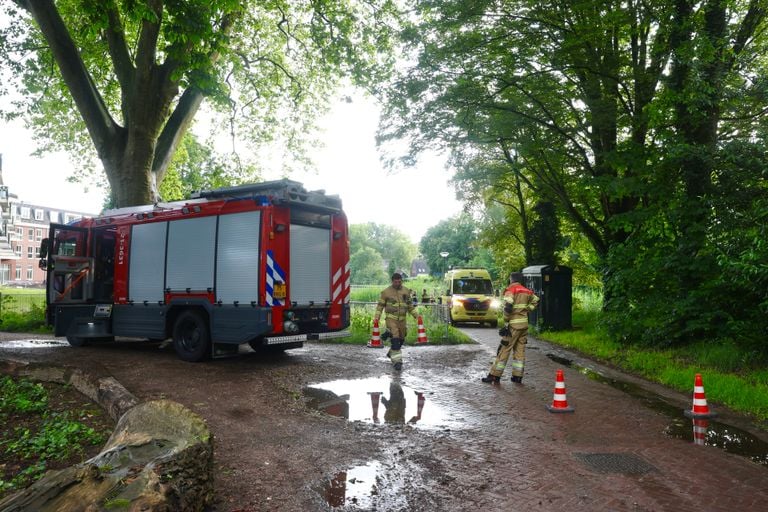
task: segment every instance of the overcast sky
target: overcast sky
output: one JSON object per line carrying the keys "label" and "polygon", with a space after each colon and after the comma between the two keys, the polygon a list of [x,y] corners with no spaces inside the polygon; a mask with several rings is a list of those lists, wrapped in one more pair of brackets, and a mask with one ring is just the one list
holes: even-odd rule
{"label": "overcast sky", "polygon": [[[370,222],[393,225],[417,242],[428,228],[461,211],[461,205],[455,198],[455,193],[446,183],[450,176],[444,165],[444,159],[434,155],[425,156],[417,167],[388,176],[384,170],[375,146],[375,133],[378,120],[378,110],[373,100],[356,96],[352,102],[339,101],[320,125],[325,128],[321,137],[325,145],[315,156],[317,173],[288,176],[304,184],[308,190],[324,189],[326,193],[340,195],[350,224]],[[89,213],[99,213],[103,200],[103,194],[100,190],[81,184],[70,184],[65,179],[72,174],[72,167],[65,155],[50,155],[40,159],[29,155],[35,150],[31,138],[20,123],[0,122],[0,152],[3,156],[3,180],[11,192],[27,203]],[[270,180],[281,176],[265,176]]]}

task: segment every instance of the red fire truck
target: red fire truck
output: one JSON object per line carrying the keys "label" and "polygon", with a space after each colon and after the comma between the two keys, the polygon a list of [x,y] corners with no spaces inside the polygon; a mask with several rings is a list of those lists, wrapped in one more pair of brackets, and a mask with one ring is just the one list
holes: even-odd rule
{"label": "red fire truck", "polygon": [[73,347],[92,342],[113,340],[115,336],[161,340],[171,338],[178,357],[189,362],[238,353],[238,346],[247,343],[256,350],[297,348],[307,339],[340,335],[350,322],[349,297],[350,283],[348,225],[339,198],[321,191],[306,191],[302,184],[289,179],[199,192],[186,201],[117,209],[67,225],[51,224],[49,236],[41,245],[40,264],[47,272],[47,320],[57,336],[65,336]]}

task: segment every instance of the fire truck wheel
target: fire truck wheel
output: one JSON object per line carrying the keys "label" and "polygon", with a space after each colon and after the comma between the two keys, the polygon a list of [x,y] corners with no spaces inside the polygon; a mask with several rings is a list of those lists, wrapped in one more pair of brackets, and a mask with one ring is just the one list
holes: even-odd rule
{"label": "fire truck wheel", "polygon": [[69,344],[73,347],[81,347],[87,345],[89,340],[85,338],[72,336],[67,336],[67,340]]}
{"label": "fire truck wheel", "polygon": [[186,361],[195,362],[203,360],[210,355],[210,334],[207,321],[203,314],[197,311],[184,311],[177,318],[174,324],[173,333],[173,340],[174,348],[179,358]]}

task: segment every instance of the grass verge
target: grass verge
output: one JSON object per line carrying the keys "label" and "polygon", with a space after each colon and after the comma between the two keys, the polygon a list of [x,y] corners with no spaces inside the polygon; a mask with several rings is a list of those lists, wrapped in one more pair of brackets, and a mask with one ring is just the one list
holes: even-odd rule
{"label": "grass verge", "polygon": [[537,337],[576,351],[594,359],[612,364],[624,370],[683,392],[692,392],[695,374],[702,373],[707,400],[723,404],[736,411],[752,415],[759,420],[765,429],[768,424],[768,373],[765,362],[755,358],[755,354],[743,352],[733,344],[708,342],[702,342],[674,349],[655,349],[627,346],[610,341],[608,337],[598,326],[599,313],[595,311],[575,311],[573,315],[574,330],[566,331],[546,331],[538,333]]}

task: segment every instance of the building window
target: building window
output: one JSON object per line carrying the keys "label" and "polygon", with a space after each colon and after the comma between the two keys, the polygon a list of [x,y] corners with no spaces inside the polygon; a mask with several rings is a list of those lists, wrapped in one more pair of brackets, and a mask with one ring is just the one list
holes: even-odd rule
{"label": "building window", "polygon": [[25,219],[29,219],[30,217],[30,208],[28,207],[21,207],[21,218]]}
{"label": "building window", "polygon": [[59,216],[59,212],[51,210],[49,213],[49,218],[51,223],[59,223],[60,221]]}
{"label": "building window", "polygon": [[26,279],[28,280],[32,280],[34,276],[33,275],[33,268],[32,266],[28,266],[26,275]]}
{"label": "building window", "polygon": [[21,268],[17,266],[15,269],[15,278],[16,280],[20,280],[21,278]]}
{"label": "building window", "polygon": [[30,240],[34,240],[34,230],[33,228],[29,228],[28,233],[28,239]]}
{"label": "building window", "polygon": [[23,238],[23,227],[17,227],[16,230],[16,234],[19,240]]}
{"label": "building window", "polygon": [[43,230],[41,229],[36,229],[36,241],[40,241],[42,240],[42,236]]}
{"label": "building window", "polygon": [[44,220],[44,210],[40,209],[36,209],[34,215],[35,220],[41,221]]}
{"label": "building window", "polygon": [[16,256],[20,258],[22,254],[22,249],[23,249],[21,244],[17,244],[15,247],[15,252]]}
{"label": "building window", "polygon": [[33,246],[28,246],[27,249],[27,258],[33,258],[34,256],[35,247]]}

